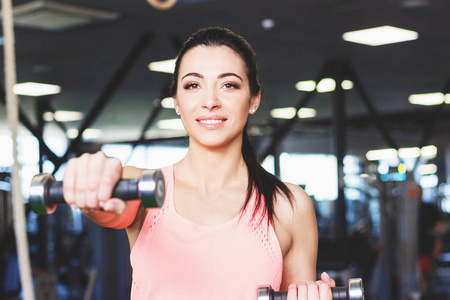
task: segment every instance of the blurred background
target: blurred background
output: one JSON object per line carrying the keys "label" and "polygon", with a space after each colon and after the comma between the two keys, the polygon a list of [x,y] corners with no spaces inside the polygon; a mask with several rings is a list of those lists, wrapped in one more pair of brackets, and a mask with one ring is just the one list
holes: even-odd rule
{"label": "blurred background", "polygon": [[[248,0],[244,1],[194,0],[76,0],[41,1],[13,0],[17,83],[14,89],[20,100],[19,114],[20,122],[18,144],[22,193],[27,210],[27,231],[37,299],[128,299],[131,282],[128,244],[125,232],[102,228],[87,220],[80,212],[61,205],[53,215],[38,215],[30,210],[28,200],[31,178],[38,173],[51,173],[61,180],[68,159],[86,152],[102,151],[121,160],[123,164],[147,168],[159,168],[178,162],[187,152],[188,140],[168,93],[174,60],[183,42],[198,29],[211,26],[227,27],[245,37],[256,51],[263,94],[260,109],[249,119],[249,132],[265,168],[282,179],[302,186],[314,201],[319,229],[318,273],[326,270],[342,285],[351,277],[363,277],[366,299],[450,299],[450,241],[447,227],[450,208],[450,67],[449,2],[445,0],[320,0]],[[11,189],[12,141],[7,119],[2,72],[0,88],[0,299],[21,299],[21,291],[12,223]],[[430,270],[423,276],[419,257],[433,255]]]}

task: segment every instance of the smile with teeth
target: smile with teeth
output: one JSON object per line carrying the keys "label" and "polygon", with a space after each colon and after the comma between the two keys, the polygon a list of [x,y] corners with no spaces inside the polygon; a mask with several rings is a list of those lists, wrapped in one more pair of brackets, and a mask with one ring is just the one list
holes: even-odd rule
{"label": "smile with teeth", "polygon": [[209,119],[205,119],[207,120],[199,120],[200,123],[205,124],[215,124],[225,121],[223,120],[219,120],[213,119],[215,120]]}

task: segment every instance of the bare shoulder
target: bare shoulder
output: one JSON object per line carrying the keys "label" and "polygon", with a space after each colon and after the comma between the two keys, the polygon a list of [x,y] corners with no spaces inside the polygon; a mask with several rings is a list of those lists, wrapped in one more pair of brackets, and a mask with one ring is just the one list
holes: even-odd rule
{"label": "bare shoulder", "polygon": [[280,222],[285,223],[295,222],[312,213],[314,213],[314,209],[313,204],[311,199],[308,195],[300,186],[293,184],[289,183],[285,183],[289,189],[292,195],[290,202],[288,198],[284,193],[277,193],[277,200],[275,204],[275,211],[277,218]]}

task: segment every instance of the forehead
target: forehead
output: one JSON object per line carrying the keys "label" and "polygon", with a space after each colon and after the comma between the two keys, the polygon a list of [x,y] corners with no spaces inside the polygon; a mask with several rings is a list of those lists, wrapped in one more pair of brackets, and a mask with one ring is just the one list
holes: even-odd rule
{"label": "forehead", "polygon": [[238,72],[242,74],[246,74],[246,66],[240,55],[230,48],[226,46],[207,46],[201,45],[193,48],[186,52],[181,61],[180,66],[180,76],[184,73],[193,72],[222,73],[227,72]]}

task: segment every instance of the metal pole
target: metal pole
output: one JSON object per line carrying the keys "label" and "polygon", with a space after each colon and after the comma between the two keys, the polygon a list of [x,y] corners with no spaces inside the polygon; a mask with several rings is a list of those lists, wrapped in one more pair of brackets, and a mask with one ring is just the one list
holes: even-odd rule
{"label": "metal pole", "polygon": [[78,146],[82,139],[83,132],[95,121],[120,85],[123,81],[142,51],[143,51],[153,35],[149,33],[144,33],[138,40],[130,52],[124,60],[99,97],[89,111],[78,130],[78,136],[72,140],[65,154],[55,166],[54,174],[58,170],[62,163],[66,161],[68,157]]}
{"label": "metal pole", "polygon": [[398,150],[399,148],[390,135],[388,131],[383,124],[380,119],[380,117],[367,93],[360,82],[358,77],[354,71],[353,68],[348,65],[346,69],[346,73],[350,78],[354,85],[354,89],[359,95],[363,103],[366,107],[369,113],[369,116],[376,125],[386,143],[391,147]]}
{"label": "metal pole", "polygon": [[346,103],[345,94],[341,84],[344,78],[344,63],[335,63],[333,66],[334,76],[336,87],[333,96],[332,106],[333,112],[333,124],[332,128],[333,132],[332,139],[332,146],[333,152],[336,157],[337,161],[338,196],[335,205],[335,238],[342,238],[346,237],[347,233],[346,208],[346,203],[344,191],[345,186],[344,177],[344,158],[346,154]]}
{"label": "metal pole", "polygon": [[43,133],[44,127],[45,121],[44,123],[43,115],[45,111],[46,104],[44,102],[48,101],[46,99],[38,99],[36,103],[36,115],[37,125],[36,132],[39,145],[39,163],[38,161],[39,169],[39,173],[43,173],[45,171],[43,170],[44,154],[45,153],[44,146]]}
{"label": "metal pole", "polygon": [[170,94],[170,84],[166,84],[166,86],[162,91],[160,99],[155,100],[153,105],[154,107],[141,130],[140,138],[136,141],[136,145],[138,144],[145,139],[145,133],[156,120],[163,108],[161,104],[161,101]]}
{"label": "metal pole", "polygon": [[[260,161],[264,161],[266,157],[274,152],[276,147],[285,137],[290,131],[298,118],[297,119],[297,114],[300,109],[308,104],[313,96],[318,92],[315,90],[307,93],[300,99],[295,107],[296,108],[296,112],[295,116],[291,119],[286,120],[280,127],[276,128],[271,136],[271,139],[268,146],[266,148],[262,153],[260,157]],[[329,70],[329,64],[326,64],[321,70],[316,77],[314,81],[318,82],[325,77]]]}

